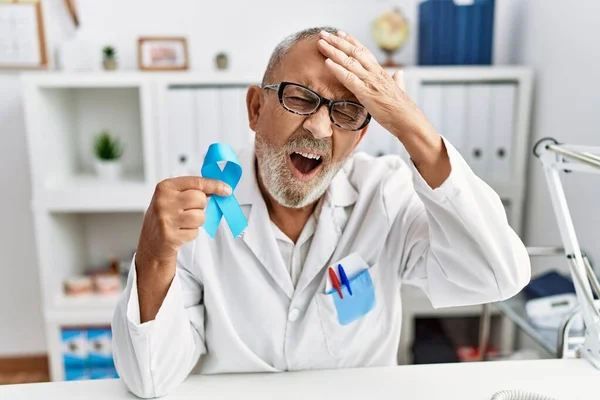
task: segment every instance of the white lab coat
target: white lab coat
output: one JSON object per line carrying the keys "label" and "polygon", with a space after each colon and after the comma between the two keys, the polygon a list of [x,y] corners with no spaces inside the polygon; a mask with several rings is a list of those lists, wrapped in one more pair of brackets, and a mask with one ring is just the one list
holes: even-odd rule
{"label": "white lab coat", "polygon": [[[412,165],[408,165],[398,156],[371,157],[365,154],[355,154],[333,180],[325,196],[312,244],[296,287],[292,283],[277,246],[265,204],[257,185],[253,164],[254,154],[250,150],[240,155],[244,175],[234,193],[248,219],[248,227],[242,238],[234,239],[223,220],[213,241],[202,228],[198,239],[181,247],[178,255],[177,272],[155,320],[140,325],[135,268],[133,264],[127,285],[113,318],[113,352],[118,372],[129,389],[141,398],[167,395],[192,372],[208,374],[395,365],[401,327],[401,284],[406,283],[422,287],[435,307],[461,306],[502,300],[517,294],[530,280],[530,263],[525,247],[508,224],[504,208],[497,194],[473,173],[455,148],[445,141],[451,161],[451,174],[439,188],[432,190]],[[348,325],[339,325],[331,296],[325,295],[327,267],[351,253],[357,253],[367,262],[375,290],[376,304],[370,312]]]}

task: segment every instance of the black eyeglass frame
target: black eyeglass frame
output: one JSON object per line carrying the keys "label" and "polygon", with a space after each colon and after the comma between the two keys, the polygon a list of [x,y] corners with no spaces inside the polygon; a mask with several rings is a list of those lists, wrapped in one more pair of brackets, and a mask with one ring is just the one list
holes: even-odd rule
{"label": "black eyeglass frame", "polygon": [[[292,82],[285,82],[285,81],[277,84],[263,85],[262,88],[265,89],[275,90],[277,92],[279,103],[288,111],[297,115],[308,116],[315,114],[323,105],[327,105],[331,123],[342,129],[350,131],[357,131],[361,130],[367,126],[372,118],[368,111],[364,121],[359,128],[351,129],[344,128],[334,121],[332,115],[332,109],[335,104],[344,103],[350,103],[364,108],[363,104],[349,100],[331,100],[322,96],[310,88],[300,84]],[[318,104],[312,112],[308,113],[301,113],[291,109],[285,105],[283,97],[284,90],[287,85],[300,87],[315,95],[319,100]]]}

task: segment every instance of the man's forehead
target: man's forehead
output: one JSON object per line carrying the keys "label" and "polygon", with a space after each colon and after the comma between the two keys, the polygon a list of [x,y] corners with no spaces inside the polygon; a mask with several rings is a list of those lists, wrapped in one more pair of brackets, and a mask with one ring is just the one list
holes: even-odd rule
{"label": "man's forehead", "polygon": [[308,87],[318,93],[325,97],[332,99],[351,100],[355,100],[353,93],[340,83],[336,78],[334,82],[328,81],[324,82],[307,76],[296,78],[295,82]]}
{"label": "man's forehead", "polygon": [[297,42],[283,58],[275,74],[278,82],[284,81],[297,83],[306,86],[325,97],[332,99],[356,100],[356,98],[329,70],[325,64],[325,58],[320,52],[317,47],[317,38],[313,38]]}

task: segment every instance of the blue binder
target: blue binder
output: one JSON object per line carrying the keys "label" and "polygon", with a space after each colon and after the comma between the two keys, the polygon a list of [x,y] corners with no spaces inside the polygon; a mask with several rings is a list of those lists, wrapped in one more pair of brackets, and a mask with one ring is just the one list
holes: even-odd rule
{"label": "blue binder", "polygon": [[474,0],[473,5],[456,5],[453,0],[428,0],[419,4],[419,25],[418,58],[419,65],[487,65],[492,64],[492,58],[494,23],[494,14],[495,0]]}

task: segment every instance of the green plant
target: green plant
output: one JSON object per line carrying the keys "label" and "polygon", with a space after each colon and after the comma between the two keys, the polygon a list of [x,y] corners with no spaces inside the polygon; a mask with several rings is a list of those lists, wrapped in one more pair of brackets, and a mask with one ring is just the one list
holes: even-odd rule
{"label": "green plant", "polygon": [[114,47],[112,46],[105,46],[103,49],[103,54],[105,59],[115,59],[116,57],[116,51]]}
{"label": "green plant", "polygon": [[94,141],[94,152],[97,157],[101,160],[115,160],[119,159],[122,155],[123,151],[123,147],[120,142],[118,138],[113,137],[108,131],[104,130],[99,134],[96,137]]}

